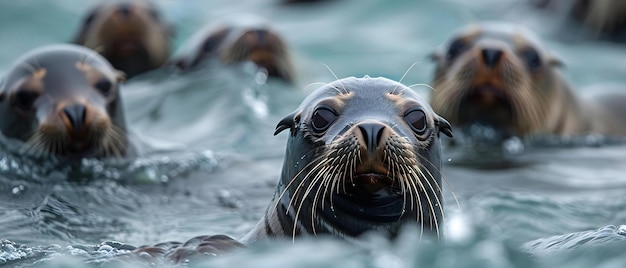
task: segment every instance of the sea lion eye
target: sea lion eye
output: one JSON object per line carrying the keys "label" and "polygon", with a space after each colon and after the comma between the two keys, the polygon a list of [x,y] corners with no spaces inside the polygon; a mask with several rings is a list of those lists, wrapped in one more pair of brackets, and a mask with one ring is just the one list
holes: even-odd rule
{"label": "sea lion eye", "polygon": [[311,121],[311,125],[313,130],[318,133],[324,132],[337,118],[337,114],[329,108],[323,106],[316,109],[314,113]]}
{"label": "sea lion eye", "polygon": [[409,125],[416,133],[421,135],[425,133],[427,129],[427,119],[425,114],[423,110],[419,109],[415,109],[408,111],[405,115],[405,119],[406,121]]}
{"label": "sea lion eye", "polygon": [[149,9],[149,13],[153,20],[158,21],[160,20],[160,16],[158,12],[154,9]]}
{"label": "sea lion eye", "polygon": [[14,98],[14,102],[17,107],[24,110],[29,110],[33,107],[32,106],[36,100],[39,97],[39,93],[33,91],[27,90],[21,90],[16,93]]}
{"label": "sea lion eye", "polygon": [[97,89],[106,97],[107,97],[111,94],[112,90],[112,84],[109,80],[105,79],[102,79],[100,80],[93,86]]}
{"label": "sea lion eye", "polygon": [[96,16],[97,11],[92,11],[86,18],[84,21],[84,25],[87,26],[91,25],[93,22]]}
{"label": "sea lion eye", "polygon": [[539,55],[535,49],[529,48],[522,52],[522,55],[527,64],[529,68],[534,69],[535,69],[541,66],[541,59]]}
{"label": "sea lion eye", "polygon": [[445,58],[449,61],[453,60],[461,54],[465,48],[465,44],[462,40],[458,39],[451,43]]}

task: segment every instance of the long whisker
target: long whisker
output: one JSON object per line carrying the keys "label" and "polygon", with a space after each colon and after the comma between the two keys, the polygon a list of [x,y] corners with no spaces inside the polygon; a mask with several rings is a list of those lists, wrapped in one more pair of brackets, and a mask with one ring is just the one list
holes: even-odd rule
{"label": "long whisker", "polygon": [[[318,82],[315,82],[311,83],[304,87],[303,90],[306,90],[310,87],[314,85],[319,85],[323,86],[327,84],[328,83]],[[340,91],[339,93],[341,93]]]}
{"label": "long whisker", "polygon": [[391,94],[395,94],[395,92],[398,87],[402,82],[403,80],[410,71],[418,62],[417,60],[416,62],[415,62],[409,66],[409,67],[404,73],[396,85],[391,92]]}
{"label": "long whisker", "polygon": [[[451,185],[445,176],[439,169],[438,167],[433,164],[430,160],[425,157],[418,154],[416,154],[419,158],[420,156],[420,161],[424,161],[432,167],[433,167],[438,174],[446,184],[450,189],[450,193],[451,193],[459,210],[462,210],[460,203]],[[439,188],[439,191],[443,192],[441,188]]]}
{"label": "long whisker", "polygon": [[336,81],[340,81],[339,82],[342,87],[344,91],[343,93],[346,94],[349,92],[343,83],[332,70],[329,66],[323,63],[321,63],[322,65],[326,67],[331,74],[335,77]]}

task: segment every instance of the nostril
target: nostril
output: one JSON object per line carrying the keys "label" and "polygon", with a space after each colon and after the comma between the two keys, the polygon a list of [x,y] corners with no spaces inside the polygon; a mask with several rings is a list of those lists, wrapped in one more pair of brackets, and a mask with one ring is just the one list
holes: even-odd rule
{"label": "nostril", "polygon": [[484,61],[487,66],[491,68],[495,66],[499,60],[502,54],[502,51],[498,49],[483,49],[482,52],[482,56]]}
{"label": "nostril", "polygon": [[129,4],[122,4],[118,9],[121,14],[127,17],[129,16],[131,12],[131,8]]}
{"label": "nostril", "polygon": [[266,39],[267,31],[265,30],[257,30],[255,31],[258,37],[259,43],[264,43],[265,37]]}
{"label": "nostril", "polygon": [[63,110],[74,130],[79,131],[81,130],[84,124],[86,116],[86,110],[85,106],[78,104],[73,104],[75,105],[70,105],[65,107]]}
{"label": "nostril", "polygon": [[385,126],[381,124],[375,123],[365,123],[358,126],[363,135],[364,141],[367,146],[368,152],[376,152],[382,138]]}

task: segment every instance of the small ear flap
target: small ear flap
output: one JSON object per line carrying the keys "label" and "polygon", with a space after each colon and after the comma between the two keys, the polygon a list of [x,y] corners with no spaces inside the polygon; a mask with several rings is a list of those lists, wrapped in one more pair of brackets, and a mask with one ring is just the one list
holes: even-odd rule
{"label": "small ear flap", "polygon": [[450,124],[447,120],[440,116],[438,118],[438,124],[439,132],[442,133],[451,138],[453,137],[453,133],[452,128]]}
{"label": "small ear flap", "polygon": [[439,51],[435,51],[431,53],[427,56],[431,61],[435,62],[439,62],[441,60],[442,56],[440,52]]}
{"label": "small ear flap", "polygon": [[274,136],[278,134],[287,129],[290,129],[292,136],[294,132],[295,134],[295,129],[297,117],[297,114],[298,113],[294,112],[289,114],[280,121],[276,127],[274,134]]}
{"label": "small ear flap", "polygon": [[552,56],[550,56],[547,60],[548,65],[552,67],[562,68],[566,66],[564,64],[558,57]]}
{"label": "small ear flap", "polygon": [[115,76],[116,80],[118,83],[125,82],[126,80],[126,75],[123,71],[115,70]]}

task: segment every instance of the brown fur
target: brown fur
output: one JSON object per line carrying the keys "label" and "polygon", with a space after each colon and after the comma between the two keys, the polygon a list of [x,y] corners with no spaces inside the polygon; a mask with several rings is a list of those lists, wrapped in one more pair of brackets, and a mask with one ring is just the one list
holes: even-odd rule
{"label": "brown fur", "polygon": [[93,9],[83,22],[82,26],[73,42],[95,50],[109,60],[114,67],[124,72],[130,77],[155,69],[163,65],[170,55],[171,48],[172,30],[162,19],[156,7],[145,1],[131,0],[121,0],[104,3]]}
{"label": "brown fur", "polygon": [[[626,129],[614,119],[610,112],[591,100],[579,98],[559,72],[560,61],[546,51],[537,38],[527,30],[517,26],[507,25],[484,24],[468,26],[456,34],[450,44],[456,42],[455,47],[462,49],[451,49],[446,54],[439,52],[434,54],[433,59],[438,63],[433,83],[434,91],[431,97],[431,104],[435,112],[446,118],[454,125],[464,125],[483,120],[495,122],[494,125],[516,136],[527,136],[539,134],[552,134],[566,136],[592,133],[614,135],[625,135]],[[503,52],[493,65],[487,64],[487,58],[483,56],[486,50]],[[530,56],[525,56],[535,50],[539,63]],[[495,115],[496,113],[507,114],[507,105],[511,112],[511,117]],[[466,110],[461,110],[462,103],[470,103],[464,106]],[[481,111],[474,114],[473,110]]]}

